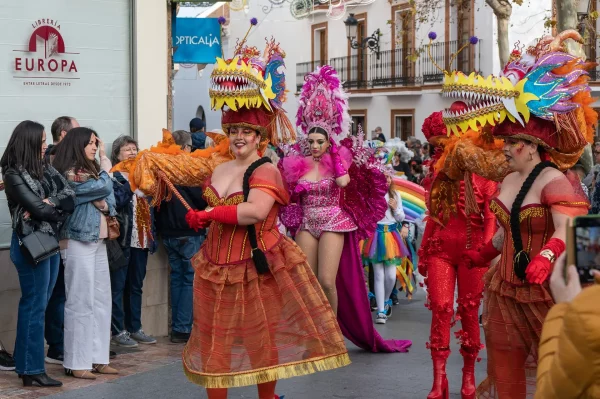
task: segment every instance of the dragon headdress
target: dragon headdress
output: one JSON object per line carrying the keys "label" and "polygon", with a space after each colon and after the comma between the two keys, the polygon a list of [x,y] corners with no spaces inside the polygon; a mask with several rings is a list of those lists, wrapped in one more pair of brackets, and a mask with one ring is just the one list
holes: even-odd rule
{"label": "dragon headdress", "polygon": [[444,96],[458,99],[442,114],[449,134],[461,135],[469,131],[480,131],[488,126],[494,128],[493,135],[501,137],[514,136],[534,142],[542,146],[549,154],[551,159],[562,169],[568,168],[577,161],[585,145],[593,140],[594,128],[597,121],[597,114],[589,105],[594,102],[590,94],[588,70],[594,67],[594,63],[584,61],[580,53],[570,55],[564,41],[570,38],[580,45],[584,41],[577,31],[567,30],[554,37],[546,36],[525,48],[516,48],[511,54],[509,61],[499,77],[491,76],[483,77],[474,73],[467,75],[458,71],[446,72],[442,90]]}
{"label": "dragon headdress", "polygon": [[277,144],[280,137],[285,141],[295,138],[295,131],[283,108],[287,93],[284,73],[279,71],[280,67],[285,67],[284,60],[286,55],[277,42],[272,38],[266,41],[266,47],[262,53],[255,47],[246,45],[246,39],[251,29],[257,22],[256,18],[252,18],[250,28],[243,39],[237,42],[233,58],[227,59],[217,57],[215,66],[211,74],[209,94],[211,99],[211,109],[223,109],[222,126],[226,133],[231,126],[245,126],[253,128],[261,133],[264,146],[268,142]]}

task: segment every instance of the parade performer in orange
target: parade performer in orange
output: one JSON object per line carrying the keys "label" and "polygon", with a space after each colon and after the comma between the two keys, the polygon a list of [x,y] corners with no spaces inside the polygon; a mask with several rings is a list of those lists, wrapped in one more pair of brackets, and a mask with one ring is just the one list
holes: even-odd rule
{"label": "parade performer in orange", "polygon": [[192,261],[195,269],[194,292],[194,322],[190,339],[183,352],[184,371],[190,380],[207,388],[208,398],[227,398],[227,388],[257,384],[260,399],[273,399],[277,380],[341,367],[350,363],[344,341],[333,311],[304,255],[295,243],[280,233],[276,225],[279,207],[288,203],[289,195],[277,167],[261,155],[269,142],[278,144],[278,129],[284,139],[293,137],[293,130],[281,107],[285,94],[285,78],[277,69],[283,65],[284,53],[275,42],[270,40],[262,58],[256,48],[238,44],[233,60],[218,59],[211,76],[211,97],[213,108],[223,108],[222,126],[227,136],[219,141],[217,147],[187,155],[168,143],[139,154],[133,165],[128,165],[133,185],[152,197],[155,204],[170,196],[166,190],[172,185],[205,186],[204,195],[209,205],[205,211],[189,210],[186,219],[193,228],[209,227],[207,239]]}
{"label": "parade performer in orange", "polygon": [[[496,225],[495,217],[489,210],[489,203],[496,190],[496,184],[477,175],[468,176],[461,181],[462,175],[452,180],[453,171],[443,167],[448,157],[455,158],[454,154],[443,151],[454,147],[460,139],[446,137],[447,130],[442,119],[442,112],[434,112],[424,122],[422,130],[427,140],[436,150],[432,164],[439,162],[437,169],[433,167],[423,183],[427,192],[427,205],[429,213],[419,254],[419,273],[424,276],[428,295],[427,305],[432,313],[430,340],[427,345],[433,361],[434,376],[433,387],[427,399],[448,399],[449,391],[445,368],[450,351],[450,331],[452,324],[455,287],[458,286],[458,307],[456,321],[461,320],[462,329],[455,333],[461,344],[461,352],[464,362],[461,395],[463,399],[474,398],[476,390],[474,368],[481,347],[478,313],[482,297],[484,269],[469,269],[462,257],[465,249],[482,247],[494,234]],[[451,163],[459,163],[454,158]]]}
{"label": "parade performer in orange", "polygon": [[[544,37],[528,47],[514,50],[500,77],[467,76],[458,72],[447,74],[442,91],[448,96],[465,98],[469,103],[457,101],[444,114],[444,120],[450,131],[458,135],[479,131],[485,137],[493,127],[493,136],[504,141],[502,150],[511,172],[502,181],[500,192],[490,205],[500,224],[498,232],[482,249],[465,252],[465,258],[472,266],[482,267],[499,254],[501,259],[485,275],[486,290],[483,321],[488,355],[488,376],[478,387],[477,396],[481,398],[501,398],[520,399],[533,396],[535,389],[535,371],[538,360],[538,349],[542,325],[553,301],[548,289],[548,279],[556,259],[564,250],[568,217],[587,214],[588,202],[577,179],[564,172],[577,162],[585,145],[593,139],[598,115],[588,106],[595,101],[590,96],[587,70],[595,65],[584,61],[582,52],[570,55],[565,42],[567,38],[583,44],[581,36],[576,31],[566,31],[554,37]],[[485,162],[471,162],[466,169],[484,176],[495,171]]]}

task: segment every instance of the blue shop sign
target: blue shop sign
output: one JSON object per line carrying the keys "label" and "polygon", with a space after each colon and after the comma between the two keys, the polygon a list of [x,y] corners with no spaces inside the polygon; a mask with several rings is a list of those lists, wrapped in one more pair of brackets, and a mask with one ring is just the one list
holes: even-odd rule
{"label": "blue shop sign", "polygon": [[215,63],[216,57],[221,57],[221,41],[220,26],[217,18],[176,18],[173,33],[173,49],[174,47],[173,59],[173,63],[210,64]]}

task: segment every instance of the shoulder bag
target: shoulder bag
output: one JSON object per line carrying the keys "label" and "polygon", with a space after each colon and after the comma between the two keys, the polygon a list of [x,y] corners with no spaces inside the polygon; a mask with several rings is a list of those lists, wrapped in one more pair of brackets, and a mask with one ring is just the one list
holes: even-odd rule
{"label": "shoulder bag", "polygon": [[24,237],[19,237],[19,241],[21,253],[27,260],[27,261],[35,266],[41,262],[59,253],[60,249],[57,239],[51,234],[40,231],[35,231]]}

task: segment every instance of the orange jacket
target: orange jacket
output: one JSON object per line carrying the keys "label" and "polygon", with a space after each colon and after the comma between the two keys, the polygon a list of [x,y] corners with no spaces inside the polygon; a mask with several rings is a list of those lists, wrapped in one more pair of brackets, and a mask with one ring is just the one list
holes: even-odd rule
{"label": "orange jacket", "polygon": [[585,289],[570,303],[563,303],[555,305],[548,314],[545,320],[540,341],[537,375],[537,389],[535,399],[573,399],[600,398],[600,286],[596,285]]}

